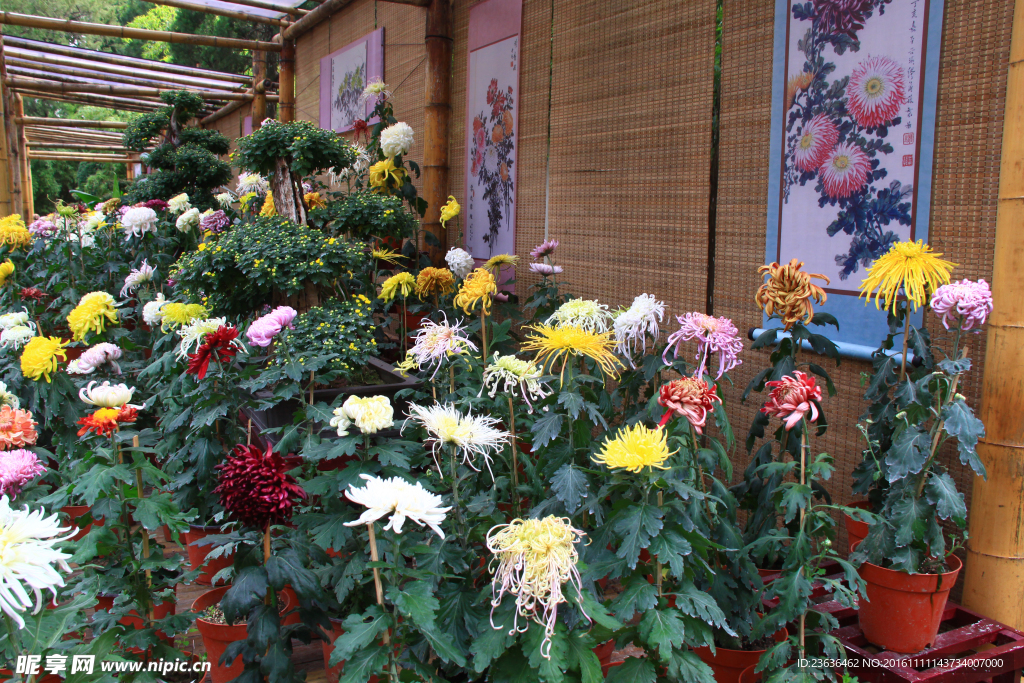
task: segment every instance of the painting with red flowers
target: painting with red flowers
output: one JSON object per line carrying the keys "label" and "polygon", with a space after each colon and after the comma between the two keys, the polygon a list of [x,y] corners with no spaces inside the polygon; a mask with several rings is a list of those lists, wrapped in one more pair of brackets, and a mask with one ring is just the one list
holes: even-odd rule
{"label": "painting with red flowers", "polygon": [[920,176],[931,171],[921,163],[922,114],[926,53],[935,37],[929,35],[928,0],[783,0],[786,7],[784,85],[781,126],[777,241],[771,258],[780,262],[795,257],[805,262],[807,270],[829,276],[829,292],[855,292],[867,266],[896,242],[922,236],[917,233]]}

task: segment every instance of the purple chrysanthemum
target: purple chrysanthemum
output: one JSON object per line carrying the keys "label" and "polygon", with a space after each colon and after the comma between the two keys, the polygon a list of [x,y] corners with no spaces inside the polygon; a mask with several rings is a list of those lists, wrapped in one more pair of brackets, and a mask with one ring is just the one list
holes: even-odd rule
{"label": "purple chrysanthemum", "polygon": [[960,329],[965,331],[982,326],[993,309],[993,300],[989,284],[983,278],[975,282],[965,279],[959,282],[953,282],[939,287],[932,296],[930,304],[935,313],[941,317],[944,326],[948,331],[951,317],[961,316]]}
{"label": "purple chrysanthemum", "polygon": [[200,221],[200,226],[202,230],[214,233],[220,233],[229,225],[230,221],[223,210],[218,210],[204,216]]}
{"label": "purple chrysanthemum", "polygon": [[531,257],[536,260],[540,259],[553,253],[559,245],[559,240],[545,240],[531,251]]}
{"label": "purple chrysanthemum", "polygon": [[41,463],[34,452],[24,449],[16,449],[7,451],[0,451],[0,494],[10,497],[17,495],[24,486],[34,478],[46,472],[46,468]]}
{"label": "purple chrysanthemum", "polygon": [[733,322],[726,317],[713,317],[696,311],[676,317],[681,326],[679,330],[668,337],[667,346],[663,354],[664,363],[669,365],[668,355],[670,351],[678,358],[683,341],[695,340],[699,346],[696,358],[699,367],[694,376],[702,377],[707,367],[708,359],[713,352],[719,354],[719,368],[715,380],[743,362],[737,356],[743,349],[743,343]]}

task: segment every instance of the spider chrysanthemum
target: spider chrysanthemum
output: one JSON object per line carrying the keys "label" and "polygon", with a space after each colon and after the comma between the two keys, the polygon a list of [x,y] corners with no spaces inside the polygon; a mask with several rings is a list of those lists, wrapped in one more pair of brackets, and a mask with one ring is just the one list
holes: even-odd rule
{"label": "spider chrysanthemum", "polygon": [[486,367],[483,374],[483,384],[481,392],[488,387],[490,397],[494,398],[500,387],[503,392],[512,393],[518,389],[522,397],[527,404],[529,412],[533,411],[531,400],[541,400],[552,393],[548,386],[540,381],[544,373],[534,362],[520,359],[513,355],[501,355],[496,352],[491,362]]}
{"label": "spider chrysanthemum", "polygon": [[876,307],[880,308],[883,301],[885,309],[896,312],[898,296],[901,290],[915,310],[927,304],[930,296],[941,286],[950,283],[950,272],[957,264],[941,259],[942,254],[933,252],[930,246],[920,240],[894,243],[889,251],[874,261],[860,287],[861,296],[870,299],[874,295]]}
{"label": "spider chrysanthemum", "polygon": [[612,469],[623,469],[637,474],[647,468],[667,469],[665,463],[674,452],[669,452],[666,434],[661,428],[650,429],[641,423],[618,430],[614,438],[605,443],[600,452],[593,456],[593,460]]}
{"label": "spider chrysanthemum", "polygon": [[593,300],[579,299],[572,299],[563,304],[546,320],[545,324],[560,327],[575,327],[594,332],[605,332],[610,329],[613,319],[606,305]]}
{"label": "spider chrysanthemum", "polygon": [[542,369],[553,373],[555,366],[561,361],[560,375],[564,374],[565,364],[573,357],[581,356],[590,358],[595,361],[606,375],[615,377],[623,366],[613,353],[615,343],[611,332],[592,332],[579,327],[567,326],[552,327],[546,324],[527,327],[531,332],[522,347],[523,352],[536,352],[535,361]]}
{"label": "spider chrysanthemum", "polygon": [[825,291],[817,285],[811,282],[812,278],[824,280],[827,285],[831,281],[825,275],[807,273],[802,270],[803,262],[793,258],[787,265],[775,263],[758,268],[758,274],[769,274],[768,281],[758,289],[755,300],[767,315],[777,315],[782,319],[785,329],[789,330],[798,322],[809,323],[813,317],[813,301],[823,305],[827,298]]}
{"label": "spider chrysanthemum", "polygon": [[468,275],[463,282],[454,300],[454,305],[462,308],[467,315],[472,314],[479,302],[483,314],[488,315],[490,311],[491,295],[497,292],[497,286],[493,275],[487,270],[479,268]]}
{"label": "spider chrysanthemum", "polygon": [[411,404],[409,409],[407,425],[411,423],[423,426],[429,434],[428,440],[437,465],[440,471],[441,465],[437,452],[446,444],[451,444],[457,455],[462,454],[462,462],[478,472],[479,470],[474,461],[478,456],[482,458],[490,472],[491,453],[503,447],[509,440],[510,434],[495,427],[501,422],[496,418],[484,415],[463,414],[452,404],[438,404],[428,407]]}

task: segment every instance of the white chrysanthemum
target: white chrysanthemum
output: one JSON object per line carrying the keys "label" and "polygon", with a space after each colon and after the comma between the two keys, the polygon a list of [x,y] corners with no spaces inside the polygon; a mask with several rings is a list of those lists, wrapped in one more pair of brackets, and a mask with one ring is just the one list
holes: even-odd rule
{"label": "white chrysanthemum", "polygon": [[414,132],[411,126],[403,122],[398,122],[386,128],[381,132],[380,139],[380,146],[381,150],[386,157],[393,158],[396,156],[407,154],[414,142]]}
{"label": "white chrysanthemum", "polygon": [[415,342],[408,352],[408,358],[412,359],[416,367],[434,366],[433,378],[446,358],[472,350],[477,351],[478,347],[471,341],[459,322],[449,325],[446,316],[442,313],[444,322],[440,324],[428,319],[423,320],[420,327],[415,333]]}
{"label": "white chrysanthemum", "polygon": [[168,199],[168,209],[175,214],[180,214],[192,208],[188,195],[185,192]]}
{"label": "white chrysanthemum", "polygon": [[544,323],[558,327],[577,327],[592,333],[603,333],[608,331],[612,318],[607,306],[596,301],[583,299],[574,299],[562,304]]}
{"label": "white chrysanthemum", "polygon": [[384,396],[378,396],[360,397],[353,395],[347,398],[343,405],[334,410],[334,417],[330,421],[330,426],[337,428],[338,436],[347,436],[348,428],[353,424],[364,434],[373,434],[379,431],[393,426],[393,409],[388,398]]}
{"label": "white chrysanthemum", "polygon": [[18,349],[27,344],[29,340],[36,336],[34,325],[30,323],[29,325],[17,325],[0,332],[0,348],[9,349],[7,348]]}
{"label": "white chrysanthemum", "polygon": [[82,229],[87,232],[92,232],[105,224],[105,217],[103,213],[99,211],[92,211],[84,216],[80,223]]}
{"label": "white chrysanthemum", "polygon": [[[69,527],[61,527],[56,514],[46,517],[42,508],[31,512],[27,507],[22,510],[12,509],[7,496],[0,497],[0,608],[22,629],[26,625],[20,613],[34,606],[26,588],[31,589],[35,598],[33,615],[43,608],[42,592],[48,590],[57,598],[56,587],[64,586],[63,576],[51,565],[56,564],[63,572],[70,573],[71,569],[67,563],[71,555],[53,548],[54,544],[68,540],[74,531]],[[73,532],[65,536],[60,535],[67,532]]]}
{"label": "white chrysanthemum", "polygon": [[442,507],[443,498],[427,490],[418,482],[411,484],[400,478],[381,479],[367,474],[360,474],[367,483],[361,489],[351,485],[345,494],[350,500],[368,508],[356,521],[345,523],[346,527],[372,523],[390,514],[391,518],[384,529],[400,534],[407,518],[422,526],[427,526],[443,539],[444,534],[440,526],[451,507]]}
{"label": "white chrysanthemum", "polygon": [[490,388],[489,396],[494,398],[501,384],[503,393],[510,393],[518,389],[527,405],[529,412],[533,412],[532,400],[540,400],[551,394],[548,386],[540,382],[543,372],[536,364],[530,361],[522,360],[513,355],[500,355],[496,352],[491,363],[486,368],[483,375],[483,384],[481,394],[484,388]]}
{"label": "white chrysanthemum", "polygon": [[96,381],[91,381],[87,386],[82,388],[79,393],[80,400],[88,404],[103,408],[118,408],[129,404],[134,394],[135,388],[122,384],[111,385],[108,380],[99,385]]}
{"label": "white chrysanthemum", "polygon": [[177,332],[181,338],[181,340],[177,354],[178,358],[184,358],[194,352],[193,347],[197,350],[201,346],[206,335],[216,332],[219,327],[227,325],[226,317],[217,317],[219,318],[197,319],[180,327]]}
{"label": "white chrysanthemum", "polygon": [[236,192],[239,196],[251,193],[264,194],[269,190],[269,184],[266,178],[256,173],[248,173],[240,176],[236,187]]}
{"label": "white chrysanthemum", "polygon": [[365,104],[366,101],[372,98],[382,97],[386,99],[393,94],[388,88],[387,84],[378,76],[372,79],[368,82],[361,95],[360,100],[361,104]]}
{"label": "white chrysanthemum", "polygon": [[456,247],[449,250],[445,257],[445,259],[452,273],[460,278],[465,279],[475,267],[475,262],[472,256],[464,250]]}
{"label": "white chrysanthemum", "polygon": [[123,356],[121,349],[115,345],[107,342],[103,342],[89,348],[78,358],[71,361],[66,369],[69,374],[78,374],[85,375],[92,374],[96,369],[105,364],[109,364],[117,374],[121,374],[121,370],[116,361]]}
{"label": "white chrysanthemum", "polygon": [[163,317],[161,310],[167,301],[162,293],[158,293],[155,299],[145,304],[143,308],[143,318],[146,323],[151,326],[155,326],[162,323]]}
{"label": "white chrysanthemum", "polygon": [[9,313],[0,316],[0,329],[8,329],[12,327],[26,325],[29,321],[29,313],[25,310]]}
{"label": "white chrysanthemum", "polygon": [[189,230],[198,226],[201,219],[201,214],[197,208],[190,208],[178,217],[175,223],[177,229],[182,232],[186,232]]}
{"label": "white chrysanthemum", "polygon": [[476,416],[460,413],[453,404],[437,404],[428,408],[411,403],[406,426],[411,422],[421,425],[428,431],[432,452],[440,471],[441,467],[437,452],[446,444],[451,444],[457,453],[462,453],[462,462],[478,472],[479,470],[473,462],[477,456],[482,457],[490,473],[491,452],[503,447],[509,440],[509,433],[494,427],[501,420],[488,416]]}
{"label": "white chrysanthemum", "polygon": [[120,220],[122,226],[126,234],[126,241],[132,237],[141,237],[148,232],[152,232],[156,231],[157,215],[153,209],[146,207],[134,207],[129,209],[125,213]]}
{"label": "white chrysanthemum", "polygon": [[138,269],[133,269],[125,279],[123,288],[120,292],[120,296],[125,297],[130,293],[132,293],[142,285],[153,280],[156,272],[155,267],[149,265],[147,259],[144,259],[142,263]]}
{"label": "white chrysanthemum", "polygon": [[336,174],[332,168],[329,174],[330,181],[333,185],[337,185],[343,182],[361,177],[368,169],[370,164],[370,158],[366,147],[358,143],[348,143],[355,155],[355,159],[352,165]]}
{"label": "white chrysanthemum", "polygon": [[15,409],[20,409],[20,400],[16,395],[9,391],[5,382],[0,381],[0,406],[8,406]]}
{"label": "white chrysanthemum", "polygon": [[630,358],[638,347],[645,353],[648,334],[656,341],[659,335],[659,324],[663,319],[665,312],[665,304],[649,294],[641,294],[635,298],[631,306],[617,315],[614,321],[613,327],[616,343],[615,352]]}
{"label": "white chrysanthemum", "polygon": [[215,195],[215,199],[218,203],[218,204],[222,209],[226,209],[230,207],[234,200],[232,196],[229,192],[226,192]]}

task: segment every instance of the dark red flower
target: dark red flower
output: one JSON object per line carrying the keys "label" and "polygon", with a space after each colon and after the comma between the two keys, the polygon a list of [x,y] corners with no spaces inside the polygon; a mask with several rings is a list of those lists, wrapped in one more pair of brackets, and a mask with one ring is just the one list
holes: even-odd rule
{"label": "dark red flower", "polygon": [[220,326],[217,330],[206,335],[203,344],[199,346],[196,352],[189,357],[187,373],[196,375],[199,380],[205,379],[210,362],[214,359],[223,362],[232,358],[238,353],[238,347],[236,341],[238,334],[237,328],[226,326]]}
{"label": "dark red flower", "polygon": [[294,506],[306,497],[306,493],[287,472],[289,467],[281,456],[269,447],[264,451],[255,446],[238,445],[223,463],[216,468],[220,473],[218,485],[213,491],[219,495],[221,504],[229,514],[247,526],[264,530],[269,524],[279,524],[290,518]]}
{"label": "dark red flower", "polygon": [[166,210],[168,208],[168,204],[166,201],[159,199],[152,199],[144,203],[143,206],[150,208],[157,212]]}
{"label": "dark red flower", "polygon": [[360,137],[367,135],[368,129],[368,124],[365,120],[361,119],[356,119],[353,123],[354,140],[358,141]]}
{"label": "dark red flower", "polygon": [[20,290],[20,298],[23,300],[33,300],[40,302],[48,296],[45,292],[37,288],[31,287],[25,287]]}

